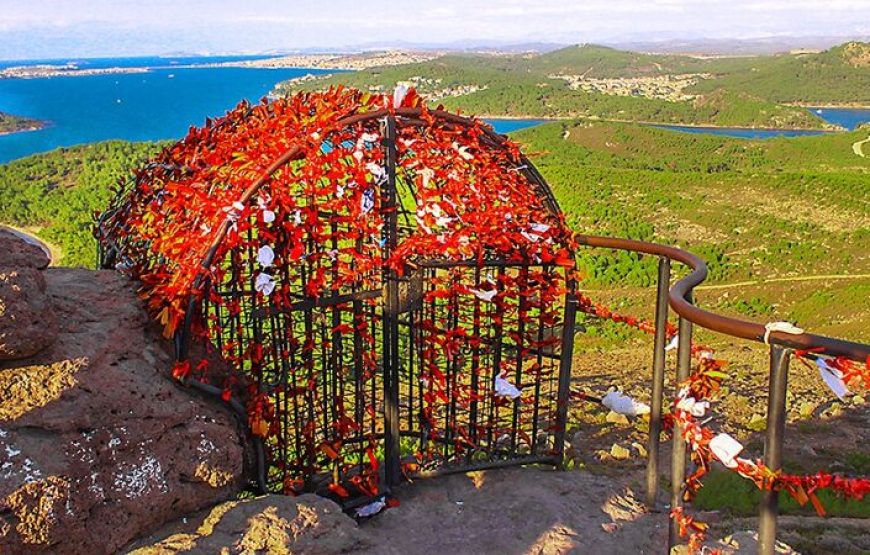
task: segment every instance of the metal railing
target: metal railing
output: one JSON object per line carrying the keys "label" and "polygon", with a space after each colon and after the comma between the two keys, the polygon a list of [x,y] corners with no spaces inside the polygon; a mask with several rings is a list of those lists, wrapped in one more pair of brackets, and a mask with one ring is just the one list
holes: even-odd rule
{"label": "metal railing", "polygon": [[[870,355],[870,345],[807,333],[795,334],[768,331],[763,325],[705,311],[693,304],[693,289],[707,278],[706,263],[693,254],[671,246],[625,239],[596,236],[576,235],[580,246],[627,251],[659,257],[655,320],[651,410],[649,426],[648,462],[646,472],[646,502],[649,509],[655,509],[659,485],[659,456],[661,439],[664,390],[666,330],[670,308],[679,316],[676,385],[690,376],[693,325],[730,336],[769,344],[770,367],[764,450],[764,465],[776,471],[780,470],[786,418],[786,399],[789,362],[793,349],[823,348],[825,355],[846,357],[863,363]],[[758,552],[763,555],[773,555],[776,538],[779,491],[764,489],[759,506]],[[679,423],[675,423],[671,461],[671,508],[682,507],[686,470],[687,445],[680,432]],[[670,286],[672,260],[681,263],[692,269],[688,275]],[[675,520],[671,519],[669,533],[669,551],[678,538]]]}

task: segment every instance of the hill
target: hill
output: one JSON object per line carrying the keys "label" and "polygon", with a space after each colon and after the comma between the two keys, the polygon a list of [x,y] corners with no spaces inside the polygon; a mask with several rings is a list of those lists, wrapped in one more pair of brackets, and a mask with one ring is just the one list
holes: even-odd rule
{"label": "hill", "polygon": [[752,94],[773,102],[782,103],[797,103],[813,105],[847,105],[870,106],[870,43],[850,42],[816,54],[794,54],[757,58],[746,71],[734,71],[710,81],[703,81],[692,87],[690,91],[703,94],[715,89],[721,89]]}
{"label": "hill", "polygon": [[389,90],[398,82],[408,82],[432,99],[443,103],[446,107],[480,115],[522,117],[572,118],[579,117],[624,121],[646,121],[677,124],[793,128],[825,128],[825,122],[804,110],[783,103],[838,104],[870,104],[870,57],[865,43],[848,43],[819,54],[792,54],[773,56],[704,58],[679,55],[662,55],[631,52],[593,45],[574,46],[537,55],[448,55],[420,63],[376,67],[357,72],[294,80],[277,85],[274,94],[284,94],[301,89],[314,89],[340,84],[378,91]]}
{"label": "hill", "polygon": [[683,55],[651,54],[626,51],[595,45],[577,45],[549,52],[526,60],[529,69],[554,73],[586,73],[588,77],[599,78],[623,78],[695,73],[724,74],[748,70],[755,58],[735,57],[702,58]]}
{"label": "hill", "polygon": [[[515,135],[548,180],[572,227],[581,232],[676,244],[696,253],[709,263],[711,292],[698,293],[706,306],[767,322],[774,318],[797,321],[820,331],[858,340],[870,340],[866,320],[870,315],[870,252],[865,248],[870,240],[870,159],[855,156],[851,144],[866,137],[867,130],[818,136],[751,141],[718,136],[689,134],[630,124],[574,121],[553,123],[521,131]],[[586,286],[614,295],[611,306],[634,302],[622,296],[635,290],[637,310],[648,310],[649,291],[636,289],[655,283],[656,260],[632,255],[586,250],[581,257]]]}

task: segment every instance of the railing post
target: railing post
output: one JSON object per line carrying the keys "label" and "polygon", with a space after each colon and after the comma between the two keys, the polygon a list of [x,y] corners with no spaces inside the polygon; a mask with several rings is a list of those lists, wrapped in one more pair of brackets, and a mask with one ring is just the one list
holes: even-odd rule
{"label": "railing post", "polygon": [[[770,370],[768,394],[767,423],[764,456],[764,464],[771,470],[778,471],[782,463],[782,449],[784,436],[786,415],[786,400],[788,373],[791,350],[772,344],[770,350]],[[759,515],[758,550],[759,555],[773,555],[776,539],[779,492],[766,488],[762,493]]]}
{"label": "railing post", "polygon": [[662,256],[659,260],[655,322],[654,352],[652,386],[651,408],[649,426],[648,459],[646,474],[646,504],[649,510],[655,510],[659,483],[658,470],[660,439],[662,424],[662,413],[665,361],[665,347],[668,316],[668,294],[670,282],[670,259]]}
{"label": "railing post", "polygon": [[[671,510],[683,506],[682,498],[686,472],[686,444],[682,436],[682,428],[680,424],[675,422],[673,433],[673,442],[671,464]],[[679,389],[681,383],[687,379],[690,371],[691,359],[692,331],[693,323],[682,316],[679,320],[678,331],[679,335],[678,352],[678,362],[675,389]],[[676,543],[679,537],[679,533],[676,521],[671,517],[669,529],[669,551]],[[686,297],[687,301],[691,302],[691,292]]]}

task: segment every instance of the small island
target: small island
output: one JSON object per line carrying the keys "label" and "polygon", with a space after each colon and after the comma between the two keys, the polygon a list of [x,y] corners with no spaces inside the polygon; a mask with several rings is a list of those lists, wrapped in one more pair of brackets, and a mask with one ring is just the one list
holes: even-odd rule
{"label": "small island", "polygon": [[45,126],[44,122],[33,119],[4,113],[0,111],[0,135],[4,135],[18,132],[39,130]]}

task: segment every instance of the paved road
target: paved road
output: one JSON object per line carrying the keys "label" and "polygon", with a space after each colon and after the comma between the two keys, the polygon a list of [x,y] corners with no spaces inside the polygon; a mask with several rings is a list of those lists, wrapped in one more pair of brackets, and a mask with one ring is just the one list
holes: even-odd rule
{"label": "paved road", "polygon": [[863,145],[869,143],[870,143],[870,135],[868,138],[864,140],[853,143],[852,147],[855,154],[861,157],[865,157],[863,150]]}

